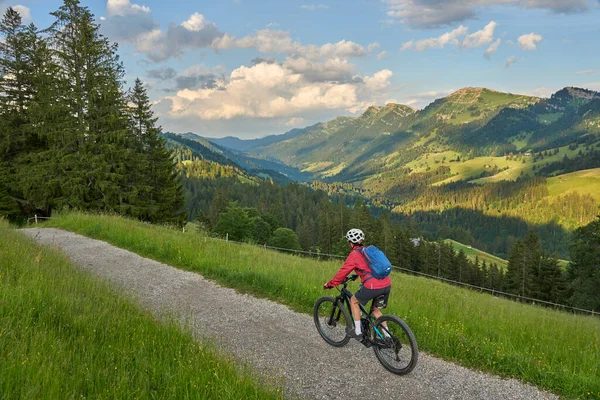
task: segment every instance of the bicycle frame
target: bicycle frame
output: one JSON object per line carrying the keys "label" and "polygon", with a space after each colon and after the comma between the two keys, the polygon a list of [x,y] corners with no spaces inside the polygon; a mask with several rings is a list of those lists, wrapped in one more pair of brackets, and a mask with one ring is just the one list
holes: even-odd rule
{"label": "bicycle frame", "polygon": [[[346,306],[347,310],[351,312],[351,308],[350,299],[354,295],[347,287],[348,283],[357,279],[359,275],[353,275],[344,279],[342,288],[340,289],[340,293],[335,299],[336,304],[341,303]],[[384,339],[384,334],[378,330],[374,325],[374,316],[372,315],[373,305],[373,300],[371,300],[371,305],[368,313],[366,309],[363,305],[359,303],[359,307],[361,312],[361,321],[363,317],[369,322],[369,328],[373,329],[378,338]],[[336,309],[334,308],[328,322],[331,324],[339,319],[339,314],[342,312],[337,308],[337,315],[333,315]],[[366,338],[371,341],[369,337]]]}

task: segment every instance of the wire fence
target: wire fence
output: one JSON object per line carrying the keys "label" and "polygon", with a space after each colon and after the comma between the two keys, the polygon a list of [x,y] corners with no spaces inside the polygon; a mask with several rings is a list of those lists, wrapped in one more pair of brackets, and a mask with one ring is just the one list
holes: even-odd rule
{"label": "wire fence", "polygon": [[[599,317],[600,313],[592,310],[583,309],[566,305],[523,296],[518,295],[497,290],[478,286],[446,278],[396,266],[392,266],[394,270],[409,274],[421,276],[482,292],[486,292],[496,296],[501,296],[521,302],[527,302],[533,304],[541,304],[574,312],[589,314]],[[340,259],[345,259],[346,256],[308,251],[291,249],[272,246],[267,246],[265,243],[262,247],[266,250],[267,249],[293,253],[317,258]],[[35,215],[27,220],[29,224],[33,220],[36,224],[41,220],[46,220],[52,218]],[[225,239],[215,237],[211,238],[235,244],[247,244],[249,243],[230,240],[227,234]],[[182,231],[185,232],[185,227]]]}
{"label": "wire fence", "polygon": [[[594,316],[600,316],[600,312],[565,305],[561,304],[509,293],[498,290],[482,287],[446,278],[396,266],[392,266],[394,270],[407,274],[422,276],[459,286],[482,292],[486,292],[496,296],[501,296],[521,302],[525,302],[533,304],[540,304],[573,312],[577,312],[587,314]],[[264,245],[260,246],[266,249],[275,250],[297,254],[306,255],[317,258],[330,258],[345,259],[345,256],[301,250],[297,250]],[[247,243],[230,240],[227,234],[225,239],[213,237],[213,239],[224,241],[228,243],[239,244],[249,244]]]}

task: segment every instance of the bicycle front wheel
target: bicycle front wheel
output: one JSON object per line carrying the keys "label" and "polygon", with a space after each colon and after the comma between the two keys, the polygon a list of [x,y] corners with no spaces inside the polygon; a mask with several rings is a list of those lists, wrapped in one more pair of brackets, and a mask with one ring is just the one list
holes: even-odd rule
{"label": "bicycle front wheel", "polygon": [[314,321],[317,329],[322,338],[329,344],[336,347],[341,347],[347,344],[350,339],[346,334],[346,327],[350,326],[351,317],[343,304],[337,302],[333,297],[326,296],[318,299],[314,307]]}
{"label": "bicycle front wheel", "polygon": [[386,369],[395,374],[402,375],[407,374],[413,370],[417,363],[419,353],[417,343],[413,333],[407,324],[401,319],[393,315],[383,315],[375,321],[374,327],[375,341],[373,348],[378,359]]}

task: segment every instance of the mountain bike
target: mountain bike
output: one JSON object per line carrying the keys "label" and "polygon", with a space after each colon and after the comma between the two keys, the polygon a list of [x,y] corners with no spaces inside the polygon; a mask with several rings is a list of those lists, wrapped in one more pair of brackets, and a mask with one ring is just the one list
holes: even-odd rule
{"label": "mountain bike", "polygon": [[[403,320],[396,316],[387,314],[375,320],[372,311],[375,305],[382,306],[383,296],[377,296],[372,302],[369,312],[360,304],[363,339],[361,343],[368,347],[373,347],[376,356],[383,366],[392,373],[400,375],[407,374],[413,370],[417,363],[419,353],[417,343],[413,333],[410,328]],[[351,338],[346,332],[354,332],[354,322],[349,312],[350,308],[350,300],[353,295],[351,291],[347,289],[348,283],[357,279],[359,275],[352,275],[345,278],[341,288],[337,287],[340,293],[337,297],[325,296],[318,299],[314,307],[314,322],[321,337],[329,344],[336,347],[345,346]]]}

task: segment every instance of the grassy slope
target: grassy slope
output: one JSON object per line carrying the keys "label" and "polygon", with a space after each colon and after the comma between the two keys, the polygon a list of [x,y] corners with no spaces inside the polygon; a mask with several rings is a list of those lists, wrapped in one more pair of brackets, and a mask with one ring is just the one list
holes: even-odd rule
{"label": "grassy slope", "polygon": [[[470,260],[474,261],[477,256],[480,262],[485,261],[488,266],[493,263],[497,264],[500,269],[506,270],[508,266],[508,261],[501,258],[477,249],[471,247],[451,239],[446,239],[446,242],[451,243],[456,251],[463,250],[465,254]],[[564,270],[570,262],[566,260],[559,259],[558,262],[560,267]]]}
{"label": "grassy slope", "polygon": [[557,176],[548,179],[547,185],[549,193],[549,197],[552,198],[572,192],[576,191],[582,194],[588,194],[590,195],[600,202],[600,168],[584,170]]}
{"label": "grassy slope", "polygon": [[258,399],[283,397],[275,387],[260,386],[247,372],[237,371],[230,360],[218,355],[209,343],[200,344],[176,322],[168,320],[160,322],[148,312],[142,310],[131,300],[105,283],[75,269],[63,254],[51,248],[39,246],[32,240],[10,228],[6,222],[0,221],[0,334],[0,399],[130,398],[215,398],[230,399],[251,398]]}
{"label": "grassy slope", "polygon": [[[515,377],[569,397],[600,397],[600,319],[593,317],[575,316],[538,307],[516,303],[422,278],[392,272],[394,286],[388,311],[405,319],[413,329],[422,349],[441,357],[472,367],[502,375]],[[230,244],[212,239],[113,217],[70,214],[51,220],[52,225],[101,239],[146,256],[186,269],[196,271],[225,285],[284,303],[301,312],[310,313],[317,298],[323,295],[322,284],[331,277],[340,266],[340,262],[322,262],[296,256],[285,255],[254,246]],[[311,330],[306,334],[317,334]]]}
{"label": "grassy slope", "polygon": [[480,250],[471,247],[458,242],[451,239],[447,239],[446,242],[451,243],[455,250],[458,251],[462,249],[467,257],[468,258],[474,261],[477,257],[481,263],[482,262],[485,261],[488,266],[494,263],[502,270],[506,270],[508,263],[506,260]]}

